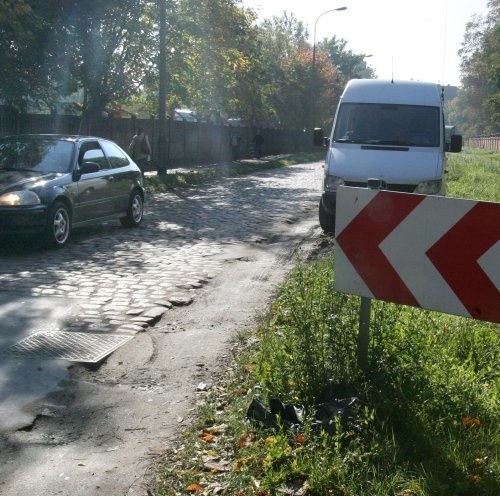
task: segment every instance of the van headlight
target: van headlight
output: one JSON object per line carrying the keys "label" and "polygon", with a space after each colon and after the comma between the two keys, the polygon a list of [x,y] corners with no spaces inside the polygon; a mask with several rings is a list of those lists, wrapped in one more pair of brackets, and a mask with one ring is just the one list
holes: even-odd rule
{"label": "van headlight", "polygon": [[345,184],[345,182],[343,178],[336,176],[330,175],[326,175],[324,181],[324,190],[332,192],[337,190],[339,186],[341,186]]}
{"label": "van headlight", "polygon": [[423,181],[418,184],[415,190],[415,193],[432,195],[437,194],[440,192],[442,185],[442,179],[438,180]]}
{"label": "van headlight", "polygon": [[14,191],[0,195],[0,206],[28,206],[39,205],[41,202],[39,196],[35,193],[31,191]]}

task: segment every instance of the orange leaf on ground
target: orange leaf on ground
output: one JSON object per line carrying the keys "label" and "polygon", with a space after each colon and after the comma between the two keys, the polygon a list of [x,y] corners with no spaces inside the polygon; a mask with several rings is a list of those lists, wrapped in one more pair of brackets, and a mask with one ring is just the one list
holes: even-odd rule
{"label": "orange leaf on ground", "polygon": [[461,418],[461,423],[464,428],[478,427],[482,426],[480,420],[474,417],[470,416],[465,416]]}
{"label": "orange leaf on ground", "polygon": [[475,484],[480,480],[480,476],[478,475],[473,475],[469,476],[469,481],[471,485]]}
{"label": "orange leaf on ground", "polygon": [[201,485],[197,484],[191,484],[185,489],[189,492],[197,492],[202,490],[203,488]]}
{"label": "orange leaf on ground", "polygon": [[246,373],[250,373],[254,370],[255,366],[255,364],[251,363],[244,365],[244,370]]}
{"label": "orange leaf on ground", "polygon": [[239,439],[236,444],[239,447],[248,447],[252,445],[252,444],[255,440],[255,436],[251,434],[249,435],[242,435]]}

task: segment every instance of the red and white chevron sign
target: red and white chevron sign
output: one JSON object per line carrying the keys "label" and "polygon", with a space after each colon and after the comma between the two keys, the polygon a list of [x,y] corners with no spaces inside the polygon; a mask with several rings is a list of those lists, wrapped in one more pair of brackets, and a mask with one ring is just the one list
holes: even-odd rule
{"label": "red and white chevron sign", "polygon": [[500,203],[477,201],[347,187],[341,187],[337,194],[335,265],[335,288],[342,292],[469,317],[476,319],[500,323]]}

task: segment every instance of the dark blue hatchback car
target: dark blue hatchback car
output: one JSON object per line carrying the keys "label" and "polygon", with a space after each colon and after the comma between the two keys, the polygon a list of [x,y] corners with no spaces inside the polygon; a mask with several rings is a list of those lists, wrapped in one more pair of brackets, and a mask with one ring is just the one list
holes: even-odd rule
{"label": "dark blue hatchback car", "polygon": [[53,247],[61,247],[68,241],[72,227],[118,218],[124,226],[137,227],[143,218],[144,191],[141,171],[128,155],[116,144],[103,138],[79,136],[43,135],[21,135],[0,138],[0,236],[7,235],[30,234],[41,235],[46,243]]}

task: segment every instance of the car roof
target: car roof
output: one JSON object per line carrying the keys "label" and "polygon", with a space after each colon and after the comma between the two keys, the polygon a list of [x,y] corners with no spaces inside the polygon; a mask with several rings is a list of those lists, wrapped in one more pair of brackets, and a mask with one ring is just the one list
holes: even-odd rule
{"label": "car roof", "polygon": [[18,135],[10,135],[1,137],[1,139],[29,139],[52,140],[62,140],[74,142],[77,142],[90,139],[93,140],[100,139],[98,140],[106,139],[101,137],[82,135],[58,134],[20,134]]}

